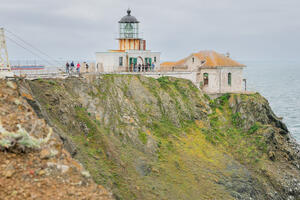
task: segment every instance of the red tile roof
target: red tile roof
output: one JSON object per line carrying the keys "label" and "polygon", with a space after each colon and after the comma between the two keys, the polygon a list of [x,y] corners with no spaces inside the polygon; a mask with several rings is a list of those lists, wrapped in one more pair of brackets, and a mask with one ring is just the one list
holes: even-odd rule
{"label": "red tile roof", "polygon": [[194,56],[202,61],[202,60],[205,61],[204,65],[202,66],[207,67],[219,67],[217,66],[226,67],[245,67],[245,65],[241,64],[222,54],[218,53],[214,51],[201,51],[197,53],[194,53],[188,57],[181,60],[177,62],[165,62],[161,64],[162,69],[163,68],[174,67],[179,66],[184,64],[189,57]]}

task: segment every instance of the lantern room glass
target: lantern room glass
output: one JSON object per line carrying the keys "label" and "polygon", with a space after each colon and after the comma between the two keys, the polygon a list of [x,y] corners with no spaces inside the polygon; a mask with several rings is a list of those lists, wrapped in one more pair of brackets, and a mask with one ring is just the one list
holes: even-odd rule
{"label": "lantern room glass", "polygon": [[119,30],[119,35],[120,39],[138,39],[139,37],[139,24],[137,23],[119,23],[120,31]]}

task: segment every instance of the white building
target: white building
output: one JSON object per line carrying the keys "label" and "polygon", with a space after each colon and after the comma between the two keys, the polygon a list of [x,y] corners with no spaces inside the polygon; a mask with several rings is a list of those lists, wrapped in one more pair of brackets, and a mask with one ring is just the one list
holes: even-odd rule
{"label": "white building", "polygon": [[191,55],[177,62],[166,62],[161,64],[160,72],[190,72],[189,78],[193,83],[202,88],[205,93],[210,94],[238,93],[243,91],[243,70],[245,65],[239,63],[233,60],[227,55],[220,54],[214,51],[199,51],[201,52],[191,54]]}
{"label": "white building", "polygon": [[112,50],[108,52],[96,52],[96,71],[101,72],[121,72],[154,71],[158,71],[160,68],[160,52],[151,52],[150,50],[146,50],[146,41],[139,37],[139,21],[133,16],[131,16],[131,10],[127,10],[127,15],[122,18],[119,22],[119,39],[118,37],[119,45],[119,50]]}

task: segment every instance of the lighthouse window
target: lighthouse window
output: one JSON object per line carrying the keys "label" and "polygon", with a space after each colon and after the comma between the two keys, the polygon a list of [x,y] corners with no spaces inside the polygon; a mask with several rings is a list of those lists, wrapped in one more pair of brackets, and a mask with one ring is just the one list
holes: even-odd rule
{"label": "lighthouse window", "polygon": [[232,78],[232,74],[230,73],[228,73],[228,85],[231,86]]}
{"label": "lighthouse window", "polygon": [[119,57],[119,66],[123,66],[123,57]]}

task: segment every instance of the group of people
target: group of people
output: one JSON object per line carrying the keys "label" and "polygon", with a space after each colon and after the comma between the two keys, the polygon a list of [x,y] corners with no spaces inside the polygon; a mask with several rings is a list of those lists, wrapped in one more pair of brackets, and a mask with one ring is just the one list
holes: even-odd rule
{"label": "group of people", "polygon": [[152,65],[148,64],[144,65],[143,63],[143,65],[139,64],[137,65],[136,63],[133,67],[133,71],[136,72],[145,72],[154,71],[155,65],[153,62]]}
{"label": "group of people", "polygon": [[[66,63],[66,73],[70,74],[71,73],[75,72],[75,65],[73,61],[69,64],[69,62]],[[80,72],[81,64],[78,62],[76,66],[76,71],[79,75]],[[82,63],[84,64],[86,68],[86,72],[88,72],[89,66],[87,62]]]}

